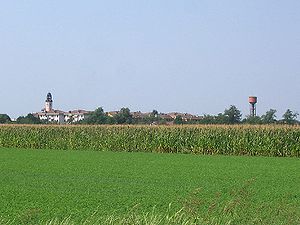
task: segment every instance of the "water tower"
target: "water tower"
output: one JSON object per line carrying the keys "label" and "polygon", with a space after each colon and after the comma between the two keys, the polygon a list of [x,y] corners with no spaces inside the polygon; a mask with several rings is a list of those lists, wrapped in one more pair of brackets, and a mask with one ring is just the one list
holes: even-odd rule
{"label": "water tower", "polygon": [[250,109],[250,116],[256,116],[256,109],[257,97],[253,96],[251,96],[249,97]]}

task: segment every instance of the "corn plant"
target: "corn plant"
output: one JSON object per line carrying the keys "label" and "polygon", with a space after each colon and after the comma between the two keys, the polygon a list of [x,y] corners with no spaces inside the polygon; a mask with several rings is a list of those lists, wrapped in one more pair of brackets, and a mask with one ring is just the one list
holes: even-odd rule
{"label": "corn plant", "polygon": [[85,126],[29,125],[5,125],[0,127],[0,147],[11,148],[9,147],[43,149],[59,149],[82,150],[113,151],[122,151],[133,152],[137,151],[148,152],[179,153],[208,154],[263,156],[278,156],[285,157],[287,156],[300,157],[300,126],[256,126],[218,125],[154,126]]}

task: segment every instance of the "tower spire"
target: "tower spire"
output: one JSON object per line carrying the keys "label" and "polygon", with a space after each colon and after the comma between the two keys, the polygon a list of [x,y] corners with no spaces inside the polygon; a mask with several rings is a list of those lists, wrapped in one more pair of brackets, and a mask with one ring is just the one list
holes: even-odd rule
{"label": "tower spire", "polygon": [[51,112],[53,110],[52,106],[53,102],[52,98],[52,94],[49,92],[47,95],[45,103],[45,111],[47,112]]}

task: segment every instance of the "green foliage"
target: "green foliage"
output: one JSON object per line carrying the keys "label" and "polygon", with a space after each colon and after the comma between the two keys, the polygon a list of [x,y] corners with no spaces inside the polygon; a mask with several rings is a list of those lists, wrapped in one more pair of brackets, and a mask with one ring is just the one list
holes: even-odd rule
{"label": "green foliage", "polygon": [[261,117],[262,123],[267,124],[275,123],[276,121],[276,112],[278,112],[274,109],[271,109],[268,111]]}
{"label": "green foliage", "polygon": [[229,108],[224,110],[224,113],[220,113],[217,115],[216,116],[207,114],[204,115],[202,120],[198,121],[199,124],[237,124],[241,122],[241,119],[242,115],[239,109],[237,109],[237,107],[233,105],[232,104]]}
{"label": "green foliage", "polygon": [[11,118],[6,114],[0,114],[0,124],[10,123],[11,122]]}
{"label": "green foliage", "polygon": [[257,116],[250,116],[246,117],[243,121],[243,123],[250,124],[262,124],[262,120],[261,117]]}
{"label": "green foliage", "polygon": [[179,224],[186,220],[189,225],[193,221],[197,224],[241,224],[299,224],[300,205],[299,172],[299,159],[295,158],[201,156],[177,154],[125,153],[81,151],[8,149],[0,148],[0,191],[1,195],[0,208],[0,223],[9,224]]}
{"label": "green foliage", "polygon": [[287,126],[279,125],[275,126],[217,125],[206,125],[164,126],[70,126],[37,126],[19,126],[7,125],[5,126],[0,126],[0,147],[13,147],[47,149],[72,149],[77,150],[88,149],[100,151],[125,151],[162,152],[204,154],[245,155],[282,156],[300,156],[300,126]]}
{"label": "green foliage", "polygon": [[28,114],[28,115],[24,117],[25,116],[21,116],[17,118],[16,123],[21,124],[40,124],[43,122],[37,117],[36,117],[32,114]]}
{"label": "green foliage", "polygon": [[177,118],[174,119],[174,124],[183,124],[183,120],[181,116],[179,115],[175,117]]}
{"label": "green foliage", "polygon": [[228,115],[227,115],[220,113],[216,116],[215,117],[215,124],[229,124],[229,119]]}
{"label": "green foliage", "polygon": [[201,118],[203,119],[199,121],[199,123],[204,124],[216,124],[216,120],[215,116],[207,114],[204,114],[203,118]]}
{"label": "green foliage", "polygon": [[224,114],[224,115],[226,119],[227,120],[224,120],[225,123],[234,124],[240,123],[241,121],[242,114],[241,114],[240,110],[238,110],[236,106],[232,105],[228,108],[230,109],[225,109]]}
{"label": "green foliage", "polygon": [[296,113],[295,113],[289,109],[287,109],[287,111],[283,114],[283,118],[282,122],[288,124],[295,124],[299,121],[297,121],[297,116],[300,114]]}
{"label": "green foliage", "polygon": [[154,109],[151,113],[151,117],[158,117],[159,114],[157,110]]}
{"label": "green foliage", "polygon": [[133,120],[132,117],[131,112],[130,114],[130,109],[128,108],[121,108],[121,109],[118,114],[115,115],[114,118],[117,124],[131,124]]}
{"label": "green foliage", "polygon": [[101,107],[99,107],[93,112],[86,116],[88,117],[81,122],[81,123],[86,124],[105,124],[109,123],[109,119],[107,115],[104,112],[103,108]]}

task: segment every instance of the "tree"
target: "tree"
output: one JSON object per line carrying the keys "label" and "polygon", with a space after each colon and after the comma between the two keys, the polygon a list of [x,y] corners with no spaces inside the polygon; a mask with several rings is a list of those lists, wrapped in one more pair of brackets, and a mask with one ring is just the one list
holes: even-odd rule
{"label": "tree", "polygon": [[198,123],[203,124],[215,124],[216,122],[216,117],[212,115],[206,114],[204,114],[203,117]]}
{"label": "tree", "polygon": [[104,112],[103,108],[101,107],[98,108],[94,111],[88,115],[87,116],[83,121],[82,123],[89,124],[104,124],[108,123],[108,117]]}
{"label": "tree", "polygon": [[158,113],[159,114],[157,110],[154,109],[151,113],[151,117],[158,117]]}
{"label": "tree", "polygon": [[29,114],[26,116],[25,117],[23,116],[18,117],[16,121],[19,124],[41,124],[42,122],[39,118],[34,116],[34,115],[30,113],[31,114]]}
{"label": "tree", "polygon": [[160,120],[159,116],[159,112],[158,111],[154,109],[150,114],[148,118],[147,117],[143,118],[143,122],[147,124],[153,124],[158,123],[159,119]]}
{"label": "tree", "polygon": [[128,108],[121,108],[121,109],[114,117],[115,120],[117,124],[131,124],[133,120],[132,116],[130,112],[130,109]]}
{"label": "tree", "polygon": [[198,123],[203,124],[228,124],[229,122],[229,117],[226,115],[222,113],[217,114],[219,115],[214,115],[204,114],[203,118],[202,119],[198,121]]}
{"label": "tree", "polygon": [[114,117],[108,116],[107,117],[107,124],[111,124],[111,125],[116,123],[116,121]]}
{"label": "tree", "polygon": [[[224,116],[227,118],[227,122],[230,124],[234,124],[242,122],[241,121],[241,119],[242,115],[240,110],[238,110],[236,106],[232,105],[228,108],[230,109],[225,109],[224,114]],[[224,122],[226,122],[225,120]]]}
{"label": "tree", "polygon": [[181,116],[179,115],[178,114],[174,120],[174,124],[183,124],[183,120]]}
{"label": "tree", "polygon": [[215,122],[213,123],[218,124],[228,124],[229,122],[229,117],[226,115],[222,113],[219,113],[218,115],[214,117]]}
{"label": "tree", "polygon": [[275,109],[271,109],[269,110],[261,117],[262,123],[266,124],[275,123],[276,121],[276,115],[275,115],[277,111]]}
{"label": "tree", "polygon": [[249,124],[261,124],[262,122],[261,117],[257,116],[246,116],[248,117],[244,119],[243,122]]}
{"label": "tree", "polygon": [[11,122],[11,118],[6,114],[0,114],[0,124],[9,123]]}
{"label": "tree", "polygon": [[297,116],[300,114],[296,113],[292,113],[294,112],[289,109],[287,109],[287,111],[283,114],[283,118],[282,122],[288,124],[295,124],[299,121],[297,121]]}

